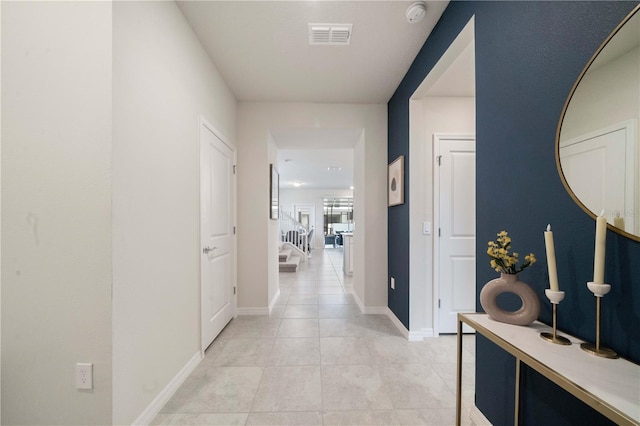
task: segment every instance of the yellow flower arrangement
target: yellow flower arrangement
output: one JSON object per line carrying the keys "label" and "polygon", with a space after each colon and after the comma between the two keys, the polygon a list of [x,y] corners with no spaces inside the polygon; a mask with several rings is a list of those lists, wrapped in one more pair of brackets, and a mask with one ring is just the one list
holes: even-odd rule
{"label": "yellow flower arrangement", "polygon": [[535,254],[531,253],[525,256],[524,261],[521,266],[518,266],[519,257],[518,253],[514,252],[510,254],[511,246],[511,239],[506,231],[502,231],[497,234],[498,238],[494,241],[489,241],[488,246],[487,253],[491,259],[490,262],[491,267],[497,272],[509,274],[517,274],[532,264],[536,262]]}

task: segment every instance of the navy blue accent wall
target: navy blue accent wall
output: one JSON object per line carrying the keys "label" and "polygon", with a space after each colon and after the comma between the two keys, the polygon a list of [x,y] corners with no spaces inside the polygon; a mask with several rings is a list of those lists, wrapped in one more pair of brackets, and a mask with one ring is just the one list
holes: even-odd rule
{"label": "navy blue accent wall", "polygon": [[[476,66],[477,256],[477,296],[484,284],[497,275],[488,265],[485,246],[500,230],[507,230],[513,239],[514,249],[521,253],[533,251],[540,261],[521,274],[521,279],[530,284],[545,302],[544,289],[548,286],[543,231],[549,222],[554,230],[560,287],[567,295],[559,310],[558,322],[561,330],[593,342],[595,333],[595,298],[585,287],[593,272],[594,221],[575,204],[564,188],[556,170],[554,149],[556,128],[565,100],[584,66],[604,39],[638,2],[480,2],[451,2],[389,103],[389,161],[401,154],[408,156],[409,97],[471,17],[475,15]],[[612,292],[603,299],[602,342],[630,360],[640,362],[640,244],[608,231],[605,281],[612,283]],[[476,404],[494,425],[513,423],[513,363],[513,359],[486,339],[478,338],[476,345]],[[532,371],[525,369],[524,397],[521,418],[523,424],[585,424],[609,424],[602,417]],[[408,322],[408,269],[409,207],[407,203],[401,208],[389,208],[389,274],[403,277],[389,297],[389,307],[407,326]],[[551,307],[544,302],[540,321],[551,323]]]}
{"label": "navy blue accent wall", "polygon": [[473,2],[461,2],[450,5],[448,9],[455,9],[443,16],[415,59],[409,71],[388,103],[388,163],[392,162],[400,155],[405,155],[405,204],[388,208],[388,275],[395,278],[395,290],[388,289],[388,306],[405,326],[409,330],[409,210],[410,202],[408,190],[410,184],[408,163],[409,153],[409,99],[413,93],[467,23],[473,14]]}

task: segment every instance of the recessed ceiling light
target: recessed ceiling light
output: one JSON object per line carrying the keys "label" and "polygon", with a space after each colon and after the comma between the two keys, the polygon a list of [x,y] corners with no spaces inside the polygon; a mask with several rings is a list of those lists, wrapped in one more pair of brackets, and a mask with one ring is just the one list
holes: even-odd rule
{"label": "recessed ceiling light", "polygon": [[292,183],[294,187],[299,187],[303,185],[303,183],[301,182],[295,181],[297,182],[294,182]]}
{"label": "recessed ceiling light", "polygon": [[330,171],[341,171],[342,169],[341,167],[331,166],[327,167],[327,170]]}
{"label": "recessed ceiling light", "polygon": [[354,186],[350,186],[350,190],[354,190]]}

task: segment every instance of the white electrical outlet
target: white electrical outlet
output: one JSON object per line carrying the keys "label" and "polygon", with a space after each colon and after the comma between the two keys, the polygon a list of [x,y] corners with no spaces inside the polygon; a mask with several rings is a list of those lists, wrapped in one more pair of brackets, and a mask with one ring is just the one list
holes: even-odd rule
{"label": "white electrical outlet", "polygon": [[93,363],[76,363],[76,389],[93,389]]}
{"label": "white electrical outlet", "polygon": [[392,277],[390,279],[390,285],[391,289],[395,289],[395,279],[396,278]]}

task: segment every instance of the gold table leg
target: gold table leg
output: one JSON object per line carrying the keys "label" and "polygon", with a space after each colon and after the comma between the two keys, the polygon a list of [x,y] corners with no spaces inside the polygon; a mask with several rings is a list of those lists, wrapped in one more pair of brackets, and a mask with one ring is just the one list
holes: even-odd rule
{"label": "gold table leg", "polygon": [[521,363],[519,358],[516,358],[515,389],[515,403],[514,422],[514,426],[518,426],[519,422],[519,416],[520,394],[520,385]]}

